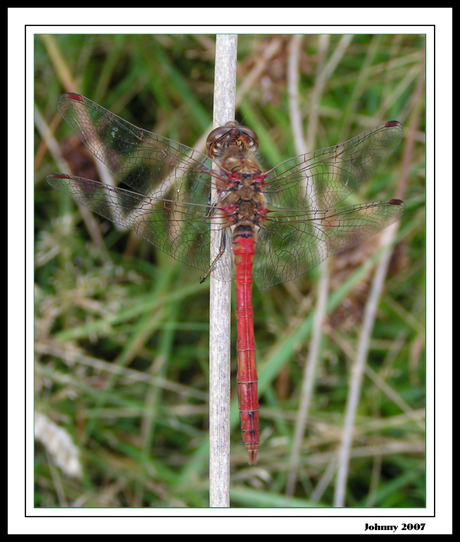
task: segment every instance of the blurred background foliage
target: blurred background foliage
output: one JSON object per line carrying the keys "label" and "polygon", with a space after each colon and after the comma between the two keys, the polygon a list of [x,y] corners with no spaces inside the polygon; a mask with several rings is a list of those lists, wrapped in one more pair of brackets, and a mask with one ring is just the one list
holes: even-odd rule
{"label": "blurred background foliage", "polygon": [[[57,113],[56,102],[63,91],[79,92],[136,125],[199,149],[212,126],[215,35],[69,35],[35,36],[35,339],[36,343],[35,408],[40,417],[35,456],[36,507],[208,507],[208,308],[209,282],[199,285],[200,272],[172,260],[132,233],[82,209],[45,183],[47,173],[62,172],[98,179],[95,162]],[[407,211],[401,221],[384,291],[379,305],[357,417],[347,486],[346,507],[421,507],[425,506],[424,419],[425,377],[425,118],[424,99],[425,41],[422,35],[364,35],[304,35],[297,44],[299,109],[308,151],[341,142],[385,120],[397,119],[405,126],[405,139],[379,172],[347,204],[398,197],[406,201]],[[293,494],[286,495],[288,467],[317,290],[318,270],[262,293],[254,288],[255,327],[261,384],[261,443],[258,466],[249,468],[236,413],[236,385],[233,391],[231,462],[231,500],[234,507],[332,506],[334,489],[334,463],[340,439],[350,374],[372,274],[368,264],[379,247],[377,238],[330,261],[330,304],[323,331],[320,362]],[[289,108],[288,72],[294,50],[293,35],[240,35],[238,45],[238,110],[235,118],[258,132],[262,162],[268,168],[298,153]],[[235,332],[233,328],[232,376],[235,383]]]}

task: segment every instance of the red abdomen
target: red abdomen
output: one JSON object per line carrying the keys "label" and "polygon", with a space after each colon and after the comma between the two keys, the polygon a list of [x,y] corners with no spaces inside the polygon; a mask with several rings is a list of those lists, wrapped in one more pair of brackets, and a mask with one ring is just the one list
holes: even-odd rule
{"label": "red abdomen", "polygon": [[256,366],[255,344],[253,320],[252,295],[252,272],[255,249],[255,240],[250,227],[236,226],[233,236],[233,245],[236,297],[237,333],[237,383],[240,417],[243,440],[248,452],[249,464],[254,465],[257,461],[257,451],[259,443],[259,425],[258,380]]}

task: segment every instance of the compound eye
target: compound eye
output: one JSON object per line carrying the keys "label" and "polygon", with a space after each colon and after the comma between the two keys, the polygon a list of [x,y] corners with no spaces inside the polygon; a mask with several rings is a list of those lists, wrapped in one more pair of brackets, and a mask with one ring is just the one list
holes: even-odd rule
{"label": "compound eye", "polygon": [[218,148],[221,148],[221,145],[215,142],[219,139],[222,138],[225,134],[229,132],[230,128],[226,125],[227,126],[222,126],[215,129],[211,131],[207,137],[206,143],[206,147],[209,154],[210,147],[214,145]]}
{"label": "compound eye", "polygon": [[217,139],[221,138],[226,133],[228,133],[229,129],[229,127],[225,126],[220,126],[222,127],[218,127],[211,131],[207,137],[207,142],[213,142]]}
{"label": "compound eye", "polygon": [[248,137],[253,141],[248,144],[248,146],[253,147],[257,147],[258,145],[258,138],[256,134],[253,130],[248,127],[241,125],[237,127],[241,132],[248,136]]}

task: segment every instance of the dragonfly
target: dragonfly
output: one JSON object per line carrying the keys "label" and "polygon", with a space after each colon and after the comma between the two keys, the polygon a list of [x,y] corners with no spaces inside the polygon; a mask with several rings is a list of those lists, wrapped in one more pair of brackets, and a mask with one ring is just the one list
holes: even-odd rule
{"label": "dragonfly", "polygon": [[[263,290],[277,284],[292,280],[312,269],[331,256],[359,244],[401,218],[405,209],[403,201],[396,199],[345,206],[340,204],[370,178],[402,140],[403,130],[399,121],[388,121],[343,143],[288,159],[266,172],[261,165],[258,155],[258,137],[252,129],[233,121],[211,131],[206,142],[207,155],[177,142],[135,126],[85,97],[74,93],[65,93],[58,99],[58,109],[64,119],[92,154],[105,164],[120,184],[116,187],[93,180],[61,173],[47,175],[47,183],[103,217],[135,232],[156,247],[179,261],[199,269],[204,273],[203,280],[210,275],[221,281],[234,280],[236,297],[237,341],[237,390],[242,434],[250,465],[256,465],[260,437],[258,387],[252,301],[252,280]],[[217,239],[218,253],[210,260],[211,236]],[[233,263],[230,267],[221,256],[231,250]]]}

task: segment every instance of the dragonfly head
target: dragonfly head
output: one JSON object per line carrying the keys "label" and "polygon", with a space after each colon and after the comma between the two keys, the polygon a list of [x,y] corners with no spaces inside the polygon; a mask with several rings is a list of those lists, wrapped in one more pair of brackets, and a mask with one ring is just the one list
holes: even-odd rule
{"label": "dragonfly head", "polygon": [[236,121],[232,121],[223,126],[219,127],[213,130],[207,137],[206,145],[208,156],[212,159],[220,159],[224,153],[229,150],[238,152],[245,155],[255,153],[258,148],[258,138],[255,132],[246,126],[240,125]]}

